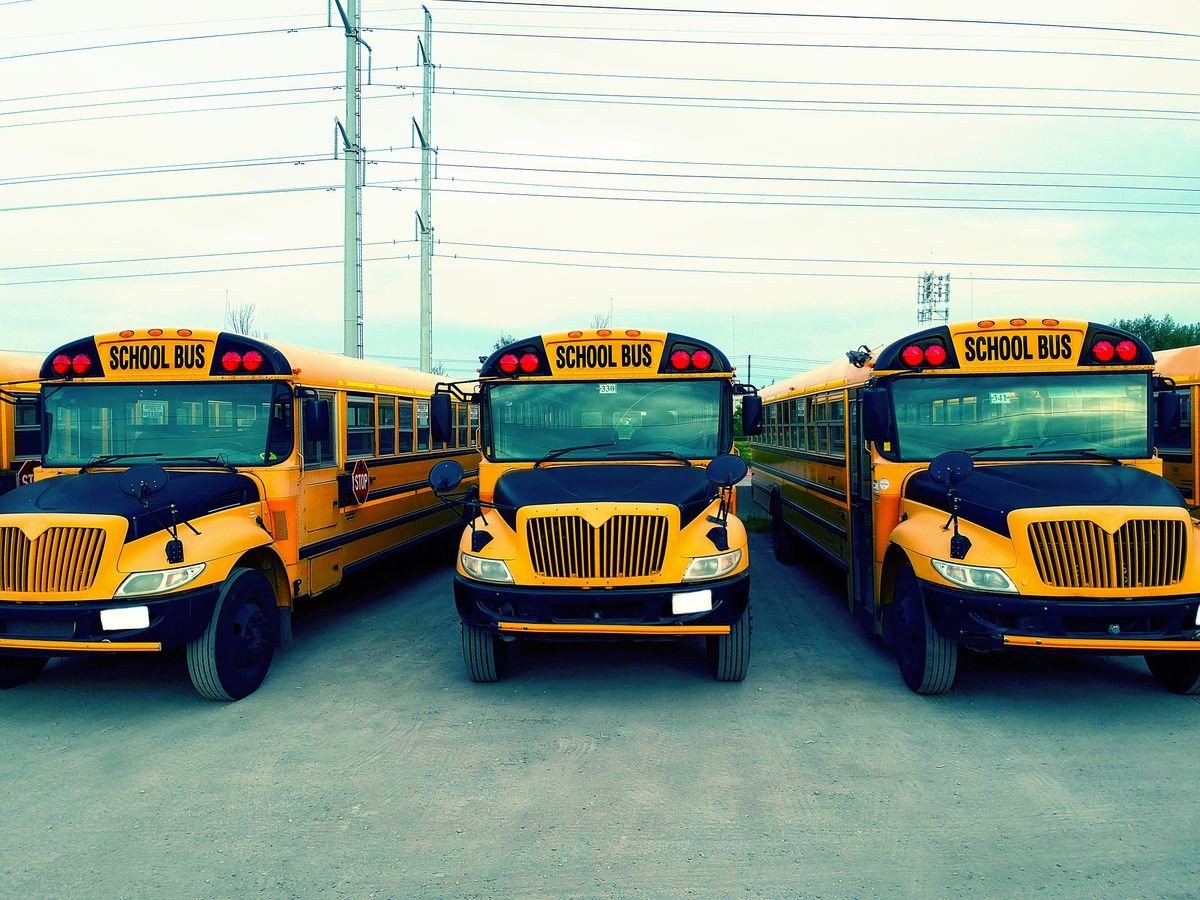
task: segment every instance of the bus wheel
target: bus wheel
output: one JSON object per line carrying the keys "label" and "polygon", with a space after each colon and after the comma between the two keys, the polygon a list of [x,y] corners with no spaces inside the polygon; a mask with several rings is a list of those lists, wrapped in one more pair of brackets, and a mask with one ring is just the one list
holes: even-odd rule
{"label": "bus wheel", "polygon": [[495,635],[467,623],[463,622],[461,626],[462,649],[464,661],[470,678],[475,683],[489,683],[499,681],[503,673],[506,654],[506,648]]}
{"label": "bus wheel", "polygon": [[716,635],[707,637],[707,646],[710,665],[715,679],[719,681],[737,682],[744,680],[748,670],[751,646],[752,619],[748,605],[745,611],[738,621],[733,624],[728,635]]}
{"label": "bus wheel", "polygon": [[223,586],[211,619],[201,636],[187,645],[187,664],[192,683],[198,693],[210,700],[238,701],[254,692],[264,680],[274,653],[277,630],[271,627],[276,594],[262,572],[247,568],[238,568],[231,573]]}
{"label": "bus wheel", "polygon": [[794,538],[789,534],[783,515],[781,495],[777,492],[772,495],[771,510],[771,533],[774,556],[779,563],[788,564],[795,562]]}
{"label": "bus wheel", "polygon": [[1164,687],[1176,693],[1188,695],[1200,694],[1200,652],[1190,651],[1169,653],[1147,654],[1145,658],[1148,669],[1156,680]]}
{"label": "bus wheel", "polygon": [[44,669],[48,662],[48,657],[32,657],[0,655],[0,689],[8,689],[16,687],[31,681]]}
{"label": "bus wheel", "polygon": [[900,568],[894,585],[892,644],[903,679],[909,688],[916,693],[928,695],[942,694],[950,690],[955,678],[957,659],[957,643],[946,639],[937,632],[933,626],[922,598],[919,583],[910,565],[906,562]]}

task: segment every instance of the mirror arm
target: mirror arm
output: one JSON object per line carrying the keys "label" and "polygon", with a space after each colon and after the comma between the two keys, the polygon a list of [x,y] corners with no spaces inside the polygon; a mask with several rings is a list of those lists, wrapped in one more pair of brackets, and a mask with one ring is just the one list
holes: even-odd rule
{"label": "mirror arm", "polygon": [[951,486],[947,491],[947,495],[951,503],[951,516],[941,530],[948,531],[953,524],[953,532],[950,543],[950,554],[953,559],[964,559],[969,551],[971,544],[971,540],[959,532],[959,512],[960,498]]}

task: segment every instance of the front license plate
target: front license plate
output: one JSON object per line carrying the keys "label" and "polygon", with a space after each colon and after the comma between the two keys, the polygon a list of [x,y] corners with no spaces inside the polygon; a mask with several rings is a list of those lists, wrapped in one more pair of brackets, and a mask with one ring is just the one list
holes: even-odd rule
{"label": "front license plate", "polygon": [[672,613],[676,615],[709,611],[713,609],[712,592],[710,588],[704,590],[673,594],[672,601]]}

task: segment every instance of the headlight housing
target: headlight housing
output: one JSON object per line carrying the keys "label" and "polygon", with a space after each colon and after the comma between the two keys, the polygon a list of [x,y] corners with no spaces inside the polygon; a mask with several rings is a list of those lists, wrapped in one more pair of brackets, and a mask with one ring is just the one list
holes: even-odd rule
{"label": "headlight housing", "polygon": [[1017,587],[1005,571],[999,568],[970,566],[960,563],[933,559],[932,564],[936,571],[949,581],[959,586],[973,590],[1006,593],[1017,593]]}
{"label": "headlight housing", "polygon": [[114,598],[142,596],[166,592],[189,583],[199,576],[205,569],[204,562],[192,565],[170,569],[134,573],[126,577],[114,594]]}
{"label": "headlight housing", "polygon": [[739,565],[742,558],[742,549],[738,549],[728,552],[710,556],[694,557],[683,575],[683,581],[696,581],[712,579],[727,574],[732,571]]}
{"label": "headlight housing", "polygon": [[473,578],[484,581],[506,583],[513,583],[514,580],[508,567],[504,561],[479,557],[463,552],[460,556],[461,563],[465,572]]}

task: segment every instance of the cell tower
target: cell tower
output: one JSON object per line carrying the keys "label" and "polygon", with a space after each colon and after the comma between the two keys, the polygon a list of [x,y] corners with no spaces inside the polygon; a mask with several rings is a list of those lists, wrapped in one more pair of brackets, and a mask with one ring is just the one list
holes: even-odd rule
{"label": "cell tower", "polygon": [[947,322],[949,317],[950,289],[950,274],[936,275],[930,271],[918,276],[917,303],[917,324],[925,324],[939,322]]}

